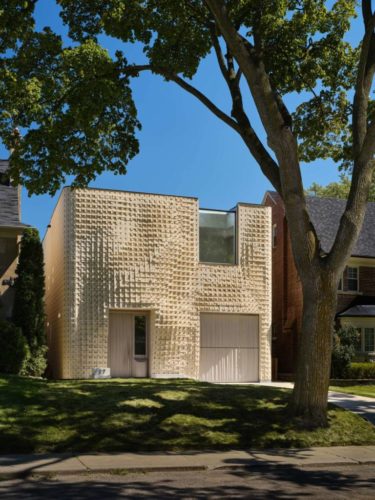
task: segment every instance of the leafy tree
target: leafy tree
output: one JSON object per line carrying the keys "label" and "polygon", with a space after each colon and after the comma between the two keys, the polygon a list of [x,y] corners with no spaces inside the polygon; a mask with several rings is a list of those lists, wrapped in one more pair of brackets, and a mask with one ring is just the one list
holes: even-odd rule
{"label": "leafy tree", "polygon": [[356,345],[358,345],[359,339],[359,333],[355,328],[348,326],[350,327],[340,327],[334,334],[332,356],[332,367],[331,372],[333,378],[344,378],[349,369],[351,362],[355,355],[356,349]]}
{"label": "leafy tree", "polygon": [[[340,181],[331,183],[325,186],[314,183],[306,190],[306,194],[310,196],[314,196],[326,198],[330,198],[347,199],[349,195],[351,184],[351,178],[344,174],[340,174]],[[375,202],[375,185],[373,182],[370,187],[368,201]]]}
{"label": "leafy tree", "polygon": [[[375,136],[374,105],[370,98],[375,70],[375,17],[371,0],[362,0],[363,38],[358,47],[352,47],[345,38],[356,11],[356,0],[335,0],[329,3],[322,0],[107,0],[58,0],[62,18],[69,28],[71,44],[47,28],[39,32],[32,29],[30,10],[38,1],[5,0],[13,9],[21,6],[17,21],[24,28],[2,37],[14,51],[3,52],[0,85],[0,134],[11,151],[11,176],[26,185],[31,192],[54,192],[69,174],[75,175],[75,185],[84,185],[104,169],[125,174],[127,162],[138,152],[137,130],[140,126],[131,92],[131,81],[145,71],[150,71],[190,93],[241,137],[250,154],[284,200],[295,261],[302,284],[304,308],[300,349],[292,407],[293,411],[311,424],[325,425],[332,342],[331,328],[334,316],[338,281],[360,231],[374,168]],[[322,253],[319,240],[307,212],[299,162],[330,158],[351,169],[352,181],[345,211],[332,248],[328,254]],[[228,89],[228,112],[220,108],[189,81],[197,73],[201,61],[210,54],[217,59],[217,77],[223,79]],[[126,43],[143,44],[143,61],[130,61],[119,50],[113,58],[99,44],[102,33]],[[260,118],[268,141],[263,141],[253,126],[255,120],[249,111],[251,101]],[[299,105],[288,110],[288,95],[299,95]],[[10,33],[15,23],[6,24],[2,18],[0,22]]]}
{"label": "leafy tree", "polygon": [[17,277],[15,281],[15,293],[13,313],[13,321],[16,326],[20,328],[27,341],[30,351],[30,357],[24,369],[26,375],[42,375],[45,370],[46,364],[45,358],[46,350],[44,300],[44,293],[45,289],[44,280],[44,270],[43,251],[38,232],[36,229],[27,229],[24,233],[21,242],[18,264],[16,270]]}

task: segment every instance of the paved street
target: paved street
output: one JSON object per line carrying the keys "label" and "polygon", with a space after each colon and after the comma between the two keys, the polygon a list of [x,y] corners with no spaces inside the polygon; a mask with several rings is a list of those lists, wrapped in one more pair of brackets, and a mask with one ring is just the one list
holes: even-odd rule
{"label": "paved street", "polygon": [[100,474],[88,474],[69,476],[60,476],[48,478],[17,479],[0,482],[0,496],[1,500],[38,499],[95,499],[140,498],[247,498],[267,499],[274,498],[286,499],[315,498],[323,499],[329,497],[330,500],[346,498],[356,499],[361,498],[374,499],[374,465],[352,465],[350,466],[315,467],[304,468],[288,467],[270,467],[258,469],[224,471],[223,470],[203,471],[154,472],[145,474],[112,475]]}

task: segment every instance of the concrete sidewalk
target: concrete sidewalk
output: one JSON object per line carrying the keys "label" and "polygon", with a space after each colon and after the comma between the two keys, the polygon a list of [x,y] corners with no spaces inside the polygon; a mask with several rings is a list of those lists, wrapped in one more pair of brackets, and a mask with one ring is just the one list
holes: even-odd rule
{"label": "concrete sidewalk", "polygon": [[[375,398],[366,397],[342,392],[337,392],[329,391],[328,396],[328,401],[340,407],[358,414],[363,418],[375,425]],[[294,384],[291,382],[262,382],[258,383],[252,383],[249,385],[258,385],[272,387],[293,389]]]}
{"label": "concrete sidewalk", "polygon": [[375,446],[349,446],[345,447],[318,447],[306,449],[269,450],[261,451],[195,452],[175,453],[130,453],[108,454],[88,454],[14,455],[0,456],[0,478],[25,477],[33,475],[68,474],[97,473],[116,473],[128,471],[135,472],[190,470],[203,470],[269,467],[281,466],[288,467],[299,467],[337,465],[375,464]]}

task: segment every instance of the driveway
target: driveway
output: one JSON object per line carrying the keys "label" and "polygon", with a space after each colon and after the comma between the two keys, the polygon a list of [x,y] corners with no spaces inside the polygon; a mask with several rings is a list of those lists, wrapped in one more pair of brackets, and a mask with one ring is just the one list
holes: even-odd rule
{"label": "driveway", "polygon": [[[375,398],[373,398],[338,392],[329,391],[328,401],[338,406],[358,414],[370,422],[375,425]],[[290,382],[265,382],[263,383],[256,383],[251,385],[261,385],[280,388],[288,388],[292,389],[294,384]]]}

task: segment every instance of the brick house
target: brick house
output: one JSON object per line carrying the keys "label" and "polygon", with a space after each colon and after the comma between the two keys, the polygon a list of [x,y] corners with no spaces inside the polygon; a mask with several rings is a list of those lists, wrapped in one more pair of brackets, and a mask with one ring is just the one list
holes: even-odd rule
{"label": "brick house", "polygon": [[[283,202],[277,192],[266,192],[263,203],[272,209],[272,315],[272,356],[278,359],[278,370],[280,374],[293,374],[298,346],[298,334],[301,330],[302,312],[302,291],[292,252]],[[339,285],[337,307],[337,322],[354,326],[360,333],[360,340],[357,347],[357,355],[365,359],[367,353],[375,350],[375,203],[368,203],[364,224],[353,253],[348,262]],[[328,252],[332,246],[346,202],[338,199],[313,197],[307,197],[307,207],[324,251]]]}
{"label": "brick house", "polygon": [[186,377],[214,382],[265,381],[271,379],[271,210],[261,205],[238,204],[232,211],[201,210],[197,198],[96,189],[76,189],[64,188],[56,206],[44,240],[46,287],[47,336],[49,347],[49,363],[55,378],[126,377]]}
{"label": "brick house", "polygon": [[4,319],[9,319],[12,315],[14,292],[12,285],[15,275],[17,263],[19,242],[23,231],[28,226],[20,222],[20,188],[11,185],[11,182],[7,172],[8,168],[8,160],[0,160],[0,318]]}

